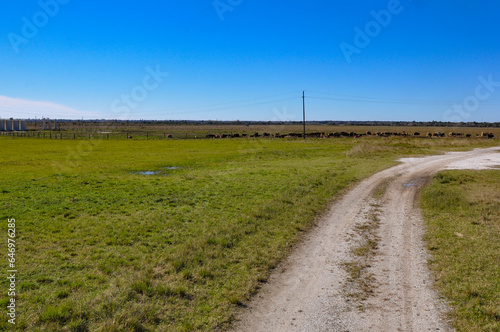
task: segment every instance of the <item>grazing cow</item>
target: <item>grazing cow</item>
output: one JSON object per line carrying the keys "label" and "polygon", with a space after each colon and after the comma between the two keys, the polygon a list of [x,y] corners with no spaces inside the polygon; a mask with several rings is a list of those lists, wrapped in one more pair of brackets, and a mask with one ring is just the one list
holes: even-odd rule
{"label": "grazing cow", "polygon": [[469,138],[471,137],[471,134],[466,134],[466,137]]}
{"label": "grazing cow", "polygon": [[414,132],[413,135],[416,136],[420,136],[420,133],[418,132]]}
{"label": "grazing cow", "polygon": [[482,132],[481,135],[481,137],[490,138],[494,138],[494,134],[492,133]]}
{"label": "grazing cow", "polygon": [[173,137],[172,134],[168,134],[167,137],[168,138],[172,138]]}
{"label": "grazing cow", "polygon": [[132,139],[133,137],[128,135],[127,138],[128,139]]}

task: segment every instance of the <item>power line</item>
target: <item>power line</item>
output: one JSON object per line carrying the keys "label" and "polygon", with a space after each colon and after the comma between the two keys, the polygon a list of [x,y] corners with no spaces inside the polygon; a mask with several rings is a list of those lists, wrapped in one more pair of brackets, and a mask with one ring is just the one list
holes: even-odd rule
{"label": "power line", "polygon": [[[382,104],[398,104],[421,105],[440,105],[444,106],[458,103],[461,104],[465,102],[463,101],[427,101],[421,100],[423,101],[401,100],[369,100],[355,99],[339,98],[335,98],[319,97],[309,96],[308,98],[314,99],[327,100],[343,101],[352,102],[373,103]],[[481,102],[482,105],[500,105],[500,100],[491,100],[489,101]]]}
{"label": "power line", "polygon": [[33,112],[21,112],[13,110],[6,108],[1,107],[0,110],[0,111],[7,112],[15,114],[30,115],[30,116],[36,114]]}
{"label": "power line", "polygon": [[[254,98],[245,99],[241,100],[202,106],[179,108],[167,110],[159,110],[148,112],[146,113],[151,114],[164,114],[173,115],[178,114],[201,113],[223,110],[242,108],[261,105],[270,104],[280,102],[293,100],[297,100],[299,97],[284,98],[252,103],[248,103],[248,102],[268,99],[271,98],[293,94],[298,94],[298,91],[294,91],[285,93],[277,94]],[[6,108],[0,107],[0,111],[4,111],[9,113],[27,115],[32,115],[35,113],[25,112],[20,112],[16,110],[11,110]],[[221,106],[230,105],[234,103],[234,106],[218,107]],[[195,110],[191,112],[185,112],[185,110]],[[178,112],[171,112],[176,111]]]}
{"label": "power line", "polygon": [[[183,108],[167,109],[148,112],[152,114],[155,113],[163,113],[167,112],[171,114],[178,114],[183,112],[170,113],[170,112],[177,111],[192,110],[196,110],[200,109],[199,111],[191,112],[192,113],[204,112],[222,109],[229,109],[237,107],[244,107],[262,104],[269,103],[277,102],[287,100],[295,99],[296,98],[281,99],[277,100],[273,100],[260,103],[255,103],[246,105],[236,106],[227,108],[219,108],[219,106],[244,103],[259,100],[266,99],[293,94],[297,94],[299,91],[295,91],[291,92],[261,97],[241,100],[222,103],[200,106],[187,107]],[[212,108],[208,110],[202,110],[206,108]]]}
{"label": "power line", "polygon": [[[321,99],[334,100],[343,101],[362,102],[385,103],[389,103],[412,104],[435,105],[444,105],[456,103],[463,103],[463,100],[440,100],[418,99],[395,99],[372,97],[360,96],[346,95],[327,92],[322,92],[307,90],[309,92],[321,94],[324,94],[342,97],[348,97],[346,98],[339,98],[317,97],[310,97],[308,98]],[[480,102],[483,104],[491,105],[495,105],[500,102],[500,100],[491,99]]]}
{"label": "power line", "polygon": [[[243,105],[239,105],[228,107],[218,108],[220,107],[209,109],[201,110],[189,112],[188,113],[184,112],[173,112],[163,111],[161,112],[170,115],[196,113],[203,113],[215,111],[232,109],[243,108],[254,106],[269,104],[286,101],[295,100],[299,99],[299,97],[295,97],[291,98],[281,99],[269,101]],[[153,112],[147,112],[152,114]]]}

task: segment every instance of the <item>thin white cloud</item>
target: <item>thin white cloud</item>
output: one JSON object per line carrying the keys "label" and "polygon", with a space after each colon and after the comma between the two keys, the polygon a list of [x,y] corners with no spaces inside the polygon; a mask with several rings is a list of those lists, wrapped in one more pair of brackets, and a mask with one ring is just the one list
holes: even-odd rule
{"label": "thin white cloud", "polygon": [[14,98],[0,95],[0,118],[41,118],[42,116],[46,118],[74,119],[85,118],[99,118],[100,114],[96,112],[81,111],[67,106],[46,101],[36,101]]}

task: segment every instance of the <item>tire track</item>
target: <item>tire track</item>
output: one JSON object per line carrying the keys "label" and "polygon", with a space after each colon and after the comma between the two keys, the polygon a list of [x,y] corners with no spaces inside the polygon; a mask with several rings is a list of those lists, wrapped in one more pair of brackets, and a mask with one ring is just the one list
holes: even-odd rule
{"label": "tire track", "polygon": [[[417,204],[419,192],[431,175],[449,165],[466,159],[477,160],[480,156],[497,151],[497,147],[428,157],[407,159],[405,163],[380,172],[361,182],[332,206],[326,215],[295,249],[285,262],[276,269],[246,309],[242,310],[234,326],[235,331],[281,331],[285,332],[302,331],[447,331],[452,329],[442,318],[446,308],[432,288],[432,279],[426,263],[428,257],[422,241],[423,225]],[[372,193],[385,182],[389,182],[384,195],[379,201],[380,209],[380,225],[376,235],[380,238],[376,256],[368,271],[374,275],[377,284],[374,294],[363,303],[365,310],[356,310],[358,304],[345,295],[345,284],[348,276],[341,265],[349,259],[352,245],[348,240],[356,224],[367,222],[367,212],[374,200]]]}

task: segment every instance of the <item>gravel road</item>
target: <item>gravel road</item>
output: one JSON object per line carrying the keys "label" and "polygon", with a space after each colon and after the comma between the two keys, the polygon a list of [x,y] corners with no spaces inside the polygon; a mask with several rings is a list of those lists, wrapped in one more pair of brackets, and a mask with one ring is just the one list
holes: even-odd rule
{"label": "gravel road", "polygon": [[[329,211],[313,230],[308,233],[288,258],[273,273],[268,281],[238,317],[235,325],[235,331],[249,331],[253,332],[276,331],[290,332],[299,331],[450,331],[453,330],[443,318],[447,308],[432,288],[432,277],[427,267],[428,254],[422,241],[423,224],[417,202],[420,189],[435,172],[447,168],[478,168],[497,167],[500,163],[500,147],[462,152],[456,152],[435,156],[402,159],[402,164],[380,172],[363,181],[333,204]],[[371,280],[369,296],[361,301],[349,295],[348,274],[343,266],[353,259],[352,248],[358,242],[352,239],[358,224],[369,223],[373,206],[377,207],[378,225],[376,231],[378,245],[364,272]],[[386,186],[385,193],[376,198],[373,193],[381,186]]]}

